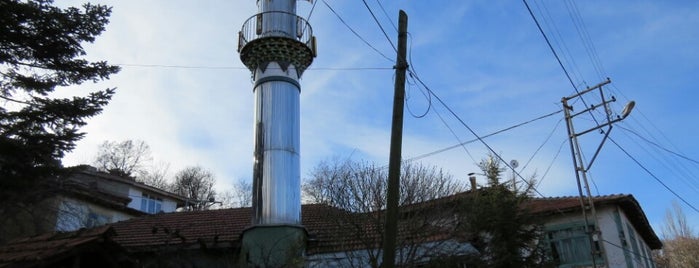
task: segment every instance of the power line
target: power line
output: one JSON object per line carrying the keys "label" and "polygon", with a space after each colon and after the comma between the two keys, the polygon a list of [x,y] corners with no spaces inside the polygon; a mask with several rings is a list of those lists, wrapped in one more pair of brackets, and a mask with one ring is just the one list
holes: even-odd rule
{"label": "power line", "polygon": [[331,11],[351,32],[368,46],[372,49],[390,62],[394,61],[381,52],[355,31],[329,4],[324,0],[322,0],[323,2]]}
{"label": "power line", "polygon": [[636,132],[630,129],[626,128],[622,126],[618,126],[622,129],[627,131],[641,139],[646,142],[658,148],[671,154],[699,165],[699,161],[696,160],[684,155],[666,148],[662,146],[657,143],[650,140],[642,136]]}
{"label": "power line", "polygon": [[459,144],[464,150],[474,163],[477,162],[473,156],[466,147],[465,144],[467,143],[462,142],[458,135],[456,133],[447,123],[438,111],[435,108],[434,112],[436,113],[440,120],[447,128],[452,134],[459,143]]}
{"label": "power line", "polygon": [[[412,36],[409,32],[408,35],[409,44],[408,55],[408,61],[409,65],[413,72],[409,74],[411,80],[412,79],[413,80],[413,84],[416,84],[423,95],[427,99],[428,105],[424,113],[417,117],[415,118],[421,118],[428,114],[430,110],[432,107],[432,101],[431,94],[427,93],[421,88],[420,89],[420,84],[415,82],[415,78],[414,78],[412,73],[413,73],[417,74],[412,61]],[[412,113],[409,108],[411,106],[407,105],[408,109]],[[407,104],[408,98],[406,98],[406,104]]]}
{"label": "power line", "polygon": [[[318,1],[312,1],[312,6],[307,17],[306,18],[307,21],[310,21],[310,19],[316,6],[317,2]],[[310,24],[308,23],[304,25],[303,33],[304,32],[305,32],[307,27],[310,27]]]}
{"label": "power line", "polygon": [[658,264],[652,257],[653,256],[645,256],[633,251],[623,247],[619,245],[604,239],[601,240],[604,241],[604,242],[620,249],[623,251],[637,256],[637,257],[645,259],[655,264],[655,265],[659,265]]}
{"label": "power line", "polygon": [[[542,193],[538,191],[532,183],[528,181],[508,163],[487,143],[482,139],[484,138],[480,136],[467,124],[435,93],[419,78],[419,76],[413,74],[418,82],[419,82],[425,87],[427,91],[431,94],[453,115],[471,134],[475,136],[477,140],[481,142],[486,148],[502,162],[507,168],[512,169],[514,174],[518,177],[531,188],[534,192],[543,197],[545,197]],[[556,114],[562,111],[557,111],[546,116]]]}
{"label": "power line", "polygon": [[534,21],[538,29],[542,35],[551,51],[559,64],[559,65],[568,79],[571,85],[575,90],[577,94],[579,94],[578,90],[570,75],[565,67],[561,61],[560,57],[559,56],[553,47],[549,39],[543,30],[540,24],[536,18],[536,17],[532,11],[526,0],[523,0],[524,3],[530,15]]}
{"label": "power line", "polygon": [[[194,65],[176,65],[154,64],[135,64],[123,63],[121,64],[113,64],[115,65],[125,67],[159,68],[186,69],[196,69],[219,70],[244,70],[248,67],[236,66],[216,66]],[[311,67],[306,70],[314,70],[318,71],[323,70],[332,70],[353,71],[376,70],[393,70],[393,67]]]}
{"label": "power line", "polygon": [[[428,106],[423,113],[419,114],[415,114],[410,107],[409,102],[410,104],[409,100],[411,99],[411,95],[409,94],[410,90],[406,91],[406,95],[405,99],[406,107],[411,116],[415,118],[422,118],[426,116],[429,112],[432,104],[431,101],[429,94],[425,93],[419,86],[419,84],[414,81],[411,84],[408,80],[409,89],[413,88],[413,86],[418,86],[418,89],[428,101]],[[411,77],[411,79],[413,79],[414,80],[415,79]]]}
{"label": "power line", "polygon": [[673,190],[661,180],[641,163],[627,151],[622,147],[611,137],[609,137],[609,140],[613,143],[633,161],[648,174],[661,184],[661,185],[684,203],[695,211],[699,213],[699,209],[698,209],[692,205],[681,196]]}
{"label": "power line", "polygon": [[387,13],[380,1],[381,0],[376,0],[376,1],[380,8],[383,12],[383,13],[391,24],[396,32],[398,32],[398,30],[396,26],[393,22],[393,21]]}
{"label": "power line", "polygon": [[[568,10],[574,25],[575,25],[582,42],[586,49],[589,58],[600,79],[604,79],[604,74],[605,72],[602,64],[593,41],[588,32],[581,14],[575,2],[573,1],[565,1],[566,6]],[[570,5],[567,4],[570,2]]]}
{"label": "power line", "polygon": [[569,141],[566,139],[564,139],[559,146],[558,150],[551,162],[544,173],[539,181],[537,181],[536,187],[538,187],[546,177],[549,172],[560,154],[563,148],[563,146]]}
{"label": "power line", "polygon": [[559,119],[559,120],[549,134],[545,139],[543,143],[539,146],[528,160],[522,167],[520,171],[522,171],[526,169],[533,159],[543,147],[544,145],[548,143],[548,142],[560,125],[563,120],[564,119]]}
{"label": "power line", "polygon": [[[580,93],[572,79],[569,73],[563,64],[559,56],[553,47],[549,39],[546,34],[543,30],[541,26],[526,0],[523,1],[530,15],[534,21],[537,27],[557,61],[571,85],[579,96]],[[597,124],[600,124],[596,118],[592,112],[592,110],[588,110],[589,113]],[[586,107],[590,107],[581,96],[580,99]]]}
{"label": "power line", "polygon": [[391,45],[393,47],[394,51],[397,51],[397,49],[388,35],[382,26],[373,12],[366,1],[367,0],[362,0],[365,6],[370,13],[375,22],[378,26],[384,35],[385,37]]}
{"label": "power line", "polygon": [[[478,138],[466,141],[427,153],[423,154],[410,158],[406,159],[406,161],[413,161],[425,158],[434,155],[451,150],[458,147],[471,143],[475,142],[480,140]],[[525,125],[560,113],[563,110],[559,110],[527,121],[508,127],[494,132],[480,137],[481,138],[487,138]]]}
{"label": "power line", "polygon": [[[553,35],[553,43],[558,43],[559,47],[562,47],[561,52],[565,61],[569,62],[571,69],[571,73],[576,80],[574,81],[584,81],[583,77],[577,77],[582,75],[575,60],[572,56],[571,52],[563,38],[559,29],[556,25],[550,11],[545,3],[541,2],[541,6],[534,0],[534,5],[539,9],[542,15],[543,19],[543,23],[547,26],[552,29]],[[578,82],[576,87],[580,87],[582,83]]]}
{"label": "power line", "polygon": [[[676,178],[685,183],[686,189],[690,189],[695,191],[695,193],[699,194],[699,185],[696,179],[697,177],[694,171],[686,166],[684,162],[680,161],[676,161],[676,159],[670,157],[663,153],[657,147],[642,146],[638,140],[632,138],[627,132],[623,132],[632,141],[640,148],[646,152],[651,158],[655,160],[663,166],[669,172],[674,174]],[[653,152],[648,150],[653,149]]]}

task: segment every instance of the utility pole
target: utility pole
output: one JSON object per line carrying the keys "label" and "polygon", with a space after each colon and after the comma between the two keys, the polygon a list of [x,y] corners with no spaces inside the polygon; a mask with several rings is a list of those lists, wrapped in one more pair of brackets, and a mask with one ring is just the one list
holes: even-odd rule
{"label": "utility pole", "polygon": [[[620,116],[612,117],[612,112],[609,107],[609,103],[617,101],[613,96],[609,99],[605,95],[602,87],[612,82],[609,79],[574,95],[562,98],[562,104],[567,126],[567,130],[572,157],[575,168],[577,186],[579,193],[579,199],[585,224],[584,229],[588,236],[591,251],[592,267],[598,267],[597,257],[601,256],[601,261],[603,266],[608,266],[602,243],[600,241],[601,236],[593,198],[591,192],[587,177],[587,173],[598,155],[604,143],[608,137],[614,123],[621,121],[627,117],[635,105],[634,101],[629,102],[624,108]],[[585,165],[579,143],[578,137],[595,130],[601,130],[604,136],[589,163]],[[575,132],[573,125],[573,118],[584,113],[588,113],[599,108],[603,108],[605,113],[605,122],[596,122],[595,126],[581,132]],[[576,98],[582,98],[582,95],[596,91],[600,94],[601,104],[593,104],[573,114],[574,109],[572,104],[569,104],[569,101]],[[591,215],[592,220],[589,219],[588,210]]]}
{"label": "utility pole", "polygon": [[407,14],[401,9],[399,13],[398,38],[398,42],[396,62],[396,73],[392,123],[389,163],[389,169],[386,200],[387,204],[386,212],[383,251],[383,259],[382,266],[385,268],[391,268],[395,267],[395,261],[397,226],[400,181],[402,138],[403,118],[404,107],[406,71],[408,67],[406,60],[407,42]]}

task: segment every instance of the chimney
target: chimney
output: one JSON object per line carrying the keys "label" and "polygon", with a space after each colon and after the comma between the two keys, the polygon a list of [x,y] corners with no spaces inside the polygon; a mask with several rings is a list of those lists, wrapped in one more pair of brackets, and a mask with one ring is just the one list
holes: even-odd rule
{"label": "chimney", "polygon": [[471,189],[470,191],[473,192],[475,192],[477,189],[476,177],[472,175],[473,176],[469,176],[469,178]]}

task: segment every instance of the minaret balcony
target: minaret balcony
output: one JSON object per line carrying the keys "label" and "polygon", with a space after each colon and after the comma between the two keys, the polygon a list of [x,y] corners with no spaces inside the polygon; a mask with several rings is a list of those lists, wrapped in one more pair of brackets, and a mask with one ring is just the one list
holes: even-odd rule
{"label": "minaret balcony", "polygon": [[310,24],[303,18],[292,13],[277,11],[258,13],[245,21],[239,34],[238,53],[239,51],[242,62],[252,71],[258,68],[266,68],[268,63],[274,61],[283,64],[293,64],[299,71],[299,75],[311,64],[313,59],[316,55],[316,43]]}

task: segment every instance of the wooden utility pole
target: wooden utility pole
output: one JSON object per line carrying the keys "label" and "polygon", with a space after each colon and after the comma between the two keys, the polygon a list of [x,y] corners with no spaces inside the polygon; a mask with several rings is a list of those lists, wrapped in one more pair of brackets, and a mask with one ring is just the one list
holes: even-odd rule
{"label": "wooden utility pole", "polygon": [[393,108],[392,126],[389,162],[389,169],[386,200],[387,204],[383,246],[383,259],[382,266],[385,268],[391,268],[395,267],[395,260],[398,210],[400,182],[401,160],[402,136],[406,72],[408,65],[406,61],[407,41],[407,14],[401,9],[399,15],[397,56],[395,70],[396,68],[395,88]]}

